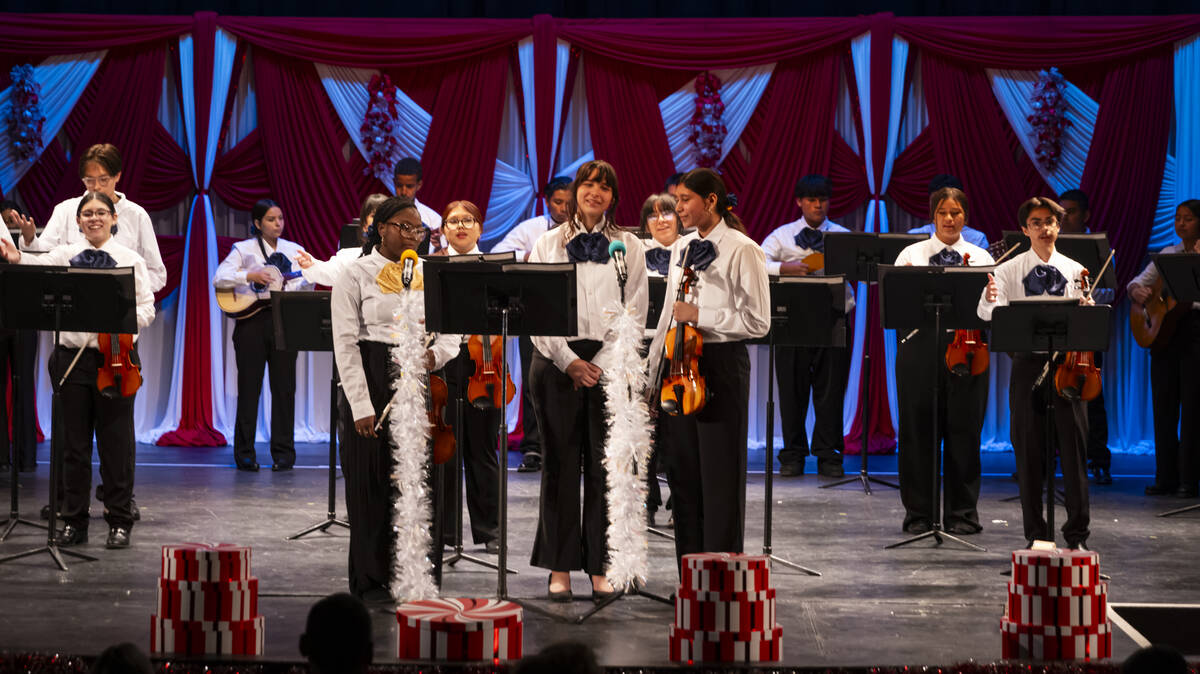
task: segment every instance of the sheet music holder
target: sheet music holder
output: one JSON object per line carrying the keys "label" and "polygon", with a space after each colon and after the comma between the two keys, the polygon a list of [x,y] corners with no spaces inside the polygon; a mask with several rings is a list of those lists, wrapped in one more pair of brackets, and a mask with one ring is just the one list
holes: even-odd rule
{"label": "sheet music holder", "polygon": [[[1097,279],[1096,275],[1103,266],[1111,250],[1110,242],[1105,232],[1095,233],[1060,233],[1055,242],[1056,251],[1084,266],[1090,272],[1092,288],[1105,288],[1116,289],[1115,265],[1109,265],[1102,279]],[[1029,238],[1020,230],[1005,230],[1002,235],[1007,250],[1018,244],[1021,246],[1014,256],[1031,250]]]}
{"label": "sheet music holder", "polygon": [[648,287],[649,303],[648,307],[646,328],[653,330],[657,328],[658,322],[665,304],[666,304],[667,288],[667,281],[666,277],[658,276],[648,276]]}
{"label": "sheet music holder", "polygon": [[359,219],[355,218],[352,222],[342,226],[339,239],[339,249],[360,248],[365,244],[362,237],[362,228]]}
{"label": "sheet music holder", "polygon": [[[938,266],[904,266],[884,265],[879,267],[881,316],[884,329],[897,329],[902,334],[914,329],[929,330],[936,336],[949,329],[979,329],[987,326],[976,313],[979,298],[987,282],[987,276],[995,267]],[[981,552],[986,549],[942,530],[941,503],[941,441],[935,431],[932,448],[932,509],[931,530],[885,547],[895,548],[931,537],[940,545],[945,538]],[[939,340],[931,340],[933,350],[928,354],[929,366],[934,372],[932,381],[938,382],[945,365]],[[939,411],[940,386],[934,385],[931,429],[940,428]]]}
{"label": "sheet music holder", "polygon": [[[74,267],[30,265],[0,265],[0,323],[4,328],[53,331],[56,349],[60,344],[60,335],[62,331],[103,333],[134,334],[138,332],[134,275],[132,267],[97,269]],[[62,555],[94,562],[96,558],[73,550],[59,549],[55,539],[57,518],[59,477],[62,468],[60,387],[57,379],[52,377],[52,417],[50,479],[50,502],[47,541],[45,546],[0,558],[0,563],[47,552],[60,570],[67,571]]]}

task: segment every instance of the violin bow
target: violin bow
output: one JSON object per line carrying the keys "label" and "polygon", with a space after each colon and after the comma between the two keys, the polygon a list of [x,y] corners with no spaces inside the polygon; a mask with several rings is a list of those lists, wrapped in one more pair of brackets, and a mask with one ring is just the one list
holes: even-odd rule
{"label": "violin bow", "polygon": [[1110,254],[1102,267],[1096,277],[1096,281],[1089,288],[1087,295],[1088,298],[1091,298],[1092,293],[1097,285],[1101,282],[1105,273],[1115,254],[1115,250],[1110,250]]}

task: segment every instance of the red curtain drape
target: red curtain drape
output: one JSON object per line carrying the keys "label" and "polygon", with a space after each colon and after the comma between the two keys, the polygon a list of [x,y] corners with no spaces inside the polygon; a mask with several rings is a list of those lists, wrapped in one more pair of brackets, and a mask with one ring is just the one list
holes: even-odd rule
{"label": "red curtain drape", "polygon": [[934,152],[933,133],[930,127],[926,127],[896,158],[893,165],[893,171],[886,195],[905,211],[919,218],[928,218],[929,214],[928,199],[928,184],[938,172],[938,167]]}
{"label": "red curtain drape", "polygon": [[259,129],[255,128],[234,147],[216,159],[210,184],[210,191],[221,198],[230,207],[241,210],[249,211],[257,200],[269,197],[272,193],[261,143],[261,134]]}
{"label": "red curtain drape", "polygon": [[0,13],[0,54],[11,54],[28,58],[112,48],[123,48],[140,43],[164,39],[180,35],[193,27],[193,19],[189,16],[117,15],[85,14],[46,14]]}

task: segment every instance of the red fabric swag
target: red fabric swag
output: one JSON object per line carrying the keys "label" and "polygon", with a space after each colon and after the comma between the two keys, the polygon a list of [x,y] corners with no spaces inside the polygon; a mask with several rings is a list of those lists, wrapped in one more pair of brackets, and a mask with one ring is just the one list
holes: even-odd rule
{"label": "red fabric swag", "polygon": [[272,193],[262,146],[260,130],[255,128],[233,148],[216,159],[210,184],[210,191],[231,207],[240,210],[250,210],[257,200],[269,197]]}
{"label": "red fabric swag", "polygon": [[0,24],[5,27],[0,33],[0,53],[9,53],[27,57],[44,56],[120,47],[177,36],[191,29],[194,19],[190,16],[115,15],[91,14],[38,14],[0,13]]}

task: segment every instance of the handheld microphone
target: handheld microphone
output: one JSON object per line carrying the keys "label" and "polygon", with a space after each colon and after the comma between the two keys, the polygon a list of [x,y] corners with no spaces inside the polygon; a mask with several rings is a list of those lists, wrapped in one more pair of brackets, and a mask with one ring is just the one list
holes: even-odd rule
{"label": "handheld microphone", "polygon": [[418,254],[414,251],[410,249],[404,251],[401,256],[401,262],[403,266],[402,275],[402,283],[405,289],[409,289],[413,279],[416,264],[418,260]]}
{"label": "handheld microphone", "polygon": [[626,247],[624,243],[618,240],[610,243],[608,249],[608,254],[613,260],[619,283],[623,289],[628,277],[628,273],[625,260],[626,252]]}

